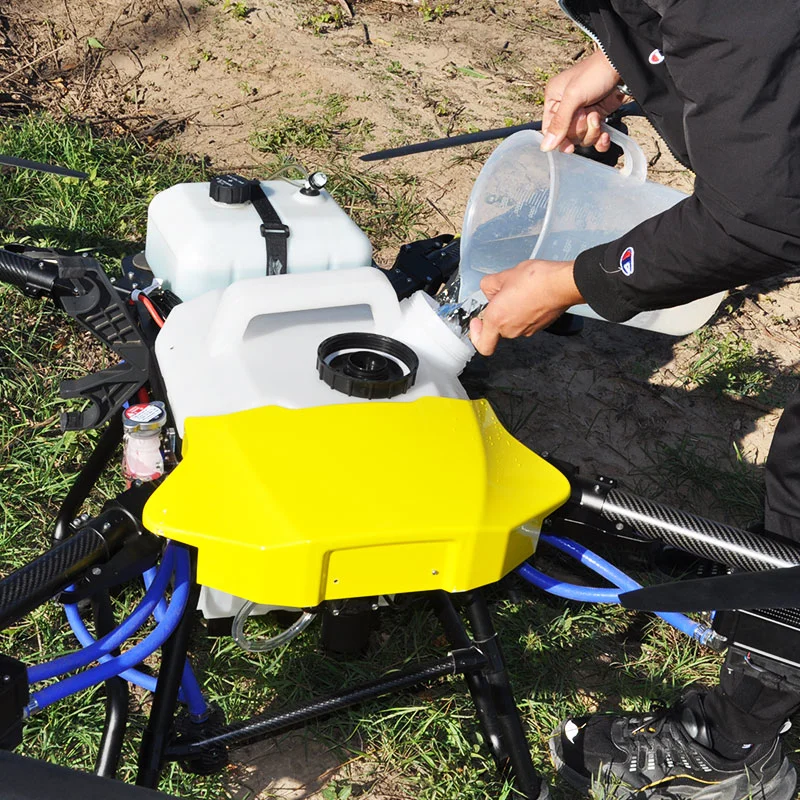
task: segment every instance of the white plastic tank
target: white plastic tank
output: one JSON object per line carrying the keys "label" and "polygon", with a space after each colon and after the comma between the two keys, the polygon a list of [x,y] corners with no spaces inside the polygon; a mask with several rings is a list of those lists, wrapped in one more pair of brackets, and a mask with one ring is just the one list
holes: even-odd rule
{"label": "white plastic tank", "polygon": [[[267,254],[265,238],[261,234],[261,218],[252,202],[222,202],[212,199],[210,182],[178,184],[156,195],[149,205],[145,256],[154,275],[183,300],[190,300],[210,290],[223,288],[236,281],[267,275]],[[324,188],[309,192],[307,183],[279,179],[260,182],[262,189],[289,232],[287,240],[287,272],[291,274],[369,266],[372,262],[372,247],[368,238]]]}
{"label": "white plastic tank", "polygon": [[[687,197],[684,193],[647,180],[647,159],[634,140],[611,128],[607,128],[612,140],[622,148],[624,156],[623,169],[616,169],[573,154],[540,151],[541,134],[533,131],[518,132],[503,142],[486,162],[472,190],[464,218],[461,252],[459,300],[463,301],[478,289],[482,276],[511,268],[525,259],[571,260],[588,248],[614,240],[645,220],[669,208]],[[723,296],[723,292],[674,308],[643,312],[623,324],[675,335],[684,335],[703,325],[716,310]],[[587,304],[568,309],[571,313],[601,319]]]}
{"label": "white plastic tank", "polygon": [[324,383],[317,371],[318,348],[323,341],[336,334],[362,332],[388,336],[410,347],[419,360],[415,383],[408,391],[390,399],[394,402],[405,402],[428,396],[467,397],[457,377],[474,353],[472,345],[455,334],[437,315],[438,303],[421,291],[400,302],[391,284],[380,269],[372,267],[341,271],[261,277],[237,282],[226,288],[208,292],[173,309],[156,339],[156,357],[164,380],[173,417],[182,436],[186,417],[224,414],[269,405],[298,408],[347,403],[365,403],[373,400],[350,396]]}

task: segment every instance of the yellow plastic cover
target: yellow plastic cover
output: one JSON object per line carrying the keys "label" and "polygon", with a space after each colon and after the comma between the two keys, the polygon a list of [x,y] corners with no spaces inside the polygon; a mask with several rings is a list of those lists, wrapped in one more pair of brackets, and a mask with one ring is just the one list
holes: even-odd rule
{"label": "yellow plastic cover", "polygon": [[186,420],[183,460],[151,497],[144,511],[144,524],[155,533],[198,548],[198,582],[259,603],[307,608],[325,600],[431,590],[462,591],[495,582],[532,555],[541,520],[568,498],[570,485],[562,474],[512,437],[501,425],[487,402],[425,397],[413,402],[370,402],[297,409],[270,406],[222,416],[190,418]]}

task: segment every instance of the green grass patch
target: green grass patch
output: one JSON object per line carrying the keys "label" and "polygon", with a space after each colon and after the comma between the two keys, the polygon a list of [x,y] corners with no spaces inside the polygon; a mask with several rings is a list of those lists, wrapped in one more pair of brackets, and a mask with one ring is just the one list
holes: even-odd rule
{"label": "green grass patch", "polygon": [[721,393],[757,398],[766,396],[772,385],[772,376],[776,371],[776,360],[769,354],[756,351],[752,343],[732,332],[721,336],[711,325],[700,329],[695,335],[697,352],[685,375],[685,383],[709,387]]}
{"label": "green grass patch", "polygon": [[348,21],[343,11],[340,7],[332,8],[328,7],[328,9],[306,15],[301,20],[300,24],[302,28],[309,30],[318,36],[324,35],[332,30],[337,30],[343,28]]}
{"label": "green grass patch", "polygon": [[205,168],[198,159],[179,154],[165,146],[151,150],[131,137],[110,139],[96,136],[90,128],[72,123],[61,123],[40,114],[3,122],[0,126],[0,153],[61,165],[90,173],[86,181],[4,168],[0,183],[1,231],[10,239],[45,246],[56,246],[74,249],[95,248],[110,256],[120,256],[144,241],[147,205],[157,192],[179,182],[205,179]]}
{"label": "green grass patch", "polygon": [[735,445],[731,446],[727,464],[720,465],[719,443],[696,436],[684,435],[675,446],[656,442],[654,449],[654,466],[647,473],[652,481],[672,496],[683,497],[684,503],[706,516],[716,516],[728,522],[740,525],[746,525],[763,517],[764,497],[763,468],[747,461]]}

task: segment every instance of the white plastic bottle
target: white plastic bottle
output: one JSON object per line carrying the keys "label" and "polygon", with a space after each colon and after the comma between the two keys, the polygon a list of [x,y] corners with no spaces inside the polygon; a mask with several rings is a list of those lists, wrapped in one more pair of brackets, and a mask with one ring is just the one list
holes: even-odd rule
{"label": "white plastic bottle", "polygon": [[136,481],[149,481],[159,479],[164,473],[164,458],[161,447],[161,432],[167,420],[167,415],[164,403],[159,401],[131,405],[122,411],[123,431],[123,454],[122,463],[124,476],[128,485]]}

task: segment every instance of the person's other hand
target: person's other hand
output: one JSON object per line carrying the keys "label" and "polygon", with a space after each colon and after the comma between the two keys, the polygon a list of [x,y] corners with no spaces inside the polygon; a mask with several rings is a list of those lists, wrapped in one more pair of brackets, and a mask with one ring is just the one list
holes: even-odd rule
{"label": "person's other hand", "polygon": [[610,148],[610,137],[600,129],[602,120],[619,107],[625,96],[618,88],[620,76],[600,50],[594,54],[549,80],[546,86],[542,127],[544,139],[540,148],[546,152],[557,148],[565,152],[574,152],[575,145],[592,146],[604,153]]}
{"label": "person's other hand", "polygon": [[470,337],[476,349],[483,355],[491,355],[495,350],[500,338],[515,338],[521,336],[529,336],[552,323],[569,307],[584,301],[573,280],[573,261],[557,262],[537,260],[526,260],[511,269],[483,277],[480,287],[489,302],[479,318],[472,320],[470,327]]}

